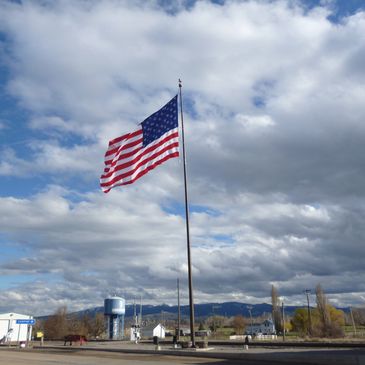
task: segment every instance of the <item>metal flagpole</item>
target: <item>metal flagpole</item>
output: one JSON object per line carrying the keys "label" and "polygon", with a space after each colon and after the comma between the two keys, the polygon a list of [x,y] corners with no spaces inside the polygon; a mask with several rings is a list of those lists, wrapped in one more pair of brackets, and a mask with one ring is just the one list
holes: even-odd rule
{"label": "metal flagpole", "polygon": [[180,342],[180,332],[181,322],[180,305],[180,289],[179,278],[177,278],[177,291],[178,309],[178,326],[177,341]]}
{"label": "metal flagpole", "polygon": [[194,314],[194,308],[193,293],[192,278],[191,255],[190,237],[189,224],[189,219],[188,196],[187,182],[186,163],[185,147],[184,138],[184,126],[183,119],[182,96],[182,83],[179,78],[179,87],[180,105],[181,123],[182,129],[183,165],[184,177],[185,199],[185,205],[186,223],[187,245],[188,270],[189,292],[190,319],[190,327],[192,347],[196,348],[195,347],[195,337]]}

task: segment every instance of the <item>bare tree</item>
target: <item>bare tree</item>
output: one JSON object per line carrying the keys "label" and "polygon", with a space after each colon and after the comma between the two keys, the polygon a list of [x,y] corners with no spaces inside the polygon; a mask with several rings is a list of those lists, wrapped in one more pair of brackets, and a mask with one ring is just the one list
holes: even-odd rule
{"label": "bare tree", "polygon": [[212,316],[207,319],[207,323],[211,331],[216,332],[217,329],[223,327],[225,319],[223,316],[215,315],[216,316]]}
{"label": "bare tree", "polygon": [[317,309],[319,317],[320,326],[319,327],[319,331],[321,336],[326,337],[330,335],[331,324],[331,320],[328,308],[328,304],[327,299],[320,284],[319,283],[316,287],[316,297]]}
{"label": "bare tree", "polygon": [[236,335],[237,334],[243,334],[243,332],[246,326],[245,320],[243,316],[242,315],[238,315],[234,317],[232,321],[232,326],[234,327]]}
{"label": "bare tree", "polygon": [[282,317],[280,308],[280,304],[278,292],[275,286],[273,284],[271,289],[272,309],[272,315],[276,330],[277,331],[282,331]]}
{"label": "bare tree", "polygon": [[48,317],[44,324],[45,338],[53,340],[56,339],[63,339],[65,335],[67,335],[68,330],[67,311],[67,307],[60,307],[55,314]]}
{"label": "bare tree", "polygon": [[106,330],[104,314],[102,313],[97,313],[93,319],[92,319],[89,333],[92,337],[97,338],[104,334]]}
{"label": "bare tree", "polygon": [[365,325],[365,308],[354,308],[352,309],[354,321],[356,325]]}

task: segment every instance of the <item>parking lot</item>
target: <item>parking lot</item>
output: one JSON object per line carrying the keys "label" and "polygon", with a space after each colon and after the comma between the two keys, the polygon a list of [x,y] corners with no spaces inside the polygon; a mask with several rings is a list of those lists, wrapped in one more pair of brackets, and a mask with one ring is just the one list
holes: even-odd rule
{"label": "parking lot", "polygon": [[31,351],[15,350],[4,350],[0,349],[0,363],[6,365],[82,365],[123,365],[134,364],[138,365],[173,364],[184,364],[188,365],[199,364],[230,364],[226,360],[204,359],[188,357],[181,357],[141,354],[110,353],[93,351],[92,353],[83,351],[47,351],[39,351],[35,350]]}
{"label": "parking lot", "polygon": [[135,364],[139,365],[170,364],[192,364],[235,365],[239,364],[250,365],[286,364],[297,365],[365,365],[365,349],[297,348],[288,347],[284,348],[251,348],[246,350],[242,347],[217,346],[204,351],[189,349],[176,349],[169,345],[161,346],[159,351],[151,344],[137,344],[122,342],[94,342],[86,345],[64,346],[60,343],[52,343],[41,347],[33,344],[33,348],[22,349],[18,347],[0,347],[0,364],[8,365],[30,365],[34,364],[41,365],[114,365]]}

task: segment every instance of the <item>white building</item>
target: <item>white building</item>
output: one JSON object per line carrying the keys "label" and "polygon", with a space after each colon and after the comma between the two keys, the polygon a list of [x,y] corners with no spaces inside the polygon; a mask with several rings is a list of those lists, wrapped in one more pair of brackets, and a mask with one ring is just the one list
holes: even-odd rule
{"label": "white building", "polygon": [[161,339],[165,338],[166,331],[165,327],[161,324],[158,324],[158,325],[149,326],[145,327],[142,328],[142,333],[143,337],[151,338],[156,336]]}
{"label": "white building", "polygon": [[268,319],[261,323],[254,323],[246,328],[246,334],[259,335],[275,335],[276,333],[275,325],[271,319]]}
{"label": "white building", "polygon": [[25,315],[14,313],[5,313],[0,315],[0,343],[6,343],[23,342],[30,341],[31,337],[32,328],[32,324],[35,324],[32,316]]}

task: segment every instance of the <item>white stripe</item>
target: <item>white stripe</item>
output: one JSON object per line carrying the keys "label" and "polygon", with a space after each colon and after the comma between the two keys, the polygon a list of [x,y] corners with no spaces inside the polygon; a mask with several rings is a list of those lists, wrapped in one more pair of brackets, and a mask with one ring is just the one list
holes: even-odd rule
{"label": "white stripe", "polygon": [[[130,162],[136,159],[141,155],[144,153],[145,149],[155,145],[159,143],[159,139],[158,141],[154,143],[149,145],[145,148],[139,150],[137,149],[141,147],[141,145],[136,148],[136,150],[137,150],[135,154],[130,156],[131,157],[124,158],[118,161],[116,158],[117,162],[117,163],[109,168],[108,171],[109,172],[115,170],[118,166],[128,162]],[[144,159],[149,156],[162,150],[169,145],[173,143],[178,143],[180,138],[176,137],[166,142],[165,143],[153,150],[148,154],[147,154],[141,158]],[[108,172],[103,173],[105,174]]]}
{"label": "white stripe", "polygon": [[[166,142],[154,150],[149,153],[145,155],[139,160],[135,163],[121,170],[115,171],[115,168],[119,165],[125,163],[127,159],[124,159],[118,162],[118,165],[114,166],[111,170],[113,172],[111,176],[103,178],[100,179],[101,183],[107,183],[112,180],[116,177],[123,174],[127,173],[135,168],[141,162],[149,159],[152,155],[157,154],[164,149],[169,146],[177,142],[178,144],[178,136]],[[164,156],[168,154],[179,151],[178,147],[173,147],[162,154]],[[137,157],[136,155],[132,158],[128,159],[129,161],[134,159]],[[144,168],[143,165],[136,171],[139,171]],[[138,153],[138,157],[143,151],[144,149]],[[156,158],[152,160],[159,159],[159,155]]]}
{"label": "white stripe", "polygon": [[[124,150],[115,154],[113,159],[111,160],[108,159],[106,163],[106,167],[108,168],[109,167],[110,168],[113,163],[116,162],[118,163],[114,166],[111,168],[113,169],[123,161],[127,162],[134,159],[140,152],[141,151],[143,151],[142,146],[143,142],[141,138],[141,142],[137,145],[130,148]],[[135,151],[135,153],[129,157],[124,157],[122,160],[118,161],[119,157],[120,159],[120,154],[124,154],[132,152]]]}
{"label": "white stripe", "polygon": [[[148,145],[144,148],[139,150],[133,155],[127,158],[124,158],[120,160],[106,172],[102,173],[104,175],[116,169],[120,165],[132,161],[138,157],[144,152],[146,148],[152,147],[157,144],[162,140],[169,136],[178,131],[178,129],[176,128],[167,132],[158,139]],[[163,144],[149,153],[142,157],[143,160],[147,158],[153,154],[157,153],[169,145],[173,143],[179,142],[178,136],[168,141]],[[135,167],[135,164],[134,164],[126,168],[116,172],[116,176],[127,172]],[[113,179],[114,173],[112,176],[102,179],[107,181]],[[141,145],[139,145],[133,148],[137,149],[141,147]],[[141,161],[140,159],[136,164],[140,163]],[[108,168],[109,163],[105,168]],[[114,159],[117,160],[117,158]],[[123,153],[124,155],[124,150]]]}
{"label": "white stripe", "polygon": [[[116,143],[109,147],[106,153],[107,155],[108,151],[118,148],[118,149],[116,153],[105,156],[105,161],[107,161],[112,160],[115,156],[115,155],[120,153],[120,147],[124,146],[125,145],[139,140],[143,140],[143,135],[141,134],[138,135],[130,138],[128,137],[117,143]],[[126,151],[128,152],[130,150],[134,148],[135,147],[131,147],[128,149],[123,150],[123,152]],[[131,133],[132,134],[138,131],[138,130],[135,131]]]}
{"label": "white stripe", "polygon": [[[179,152],[179,148],[175,147],[158,156],[152,160],[147,163],[143,165],[139,168],[131,175],[115,182],[112,185],[103,187],[103,190],[108,190],[114,187],[130,181],[135,179],[136,176],[141,172],[146,169],[150,166],[163,159],[167,156],[173,153],[178,152]],[[116,175],[117,176],[120,174]]]}

